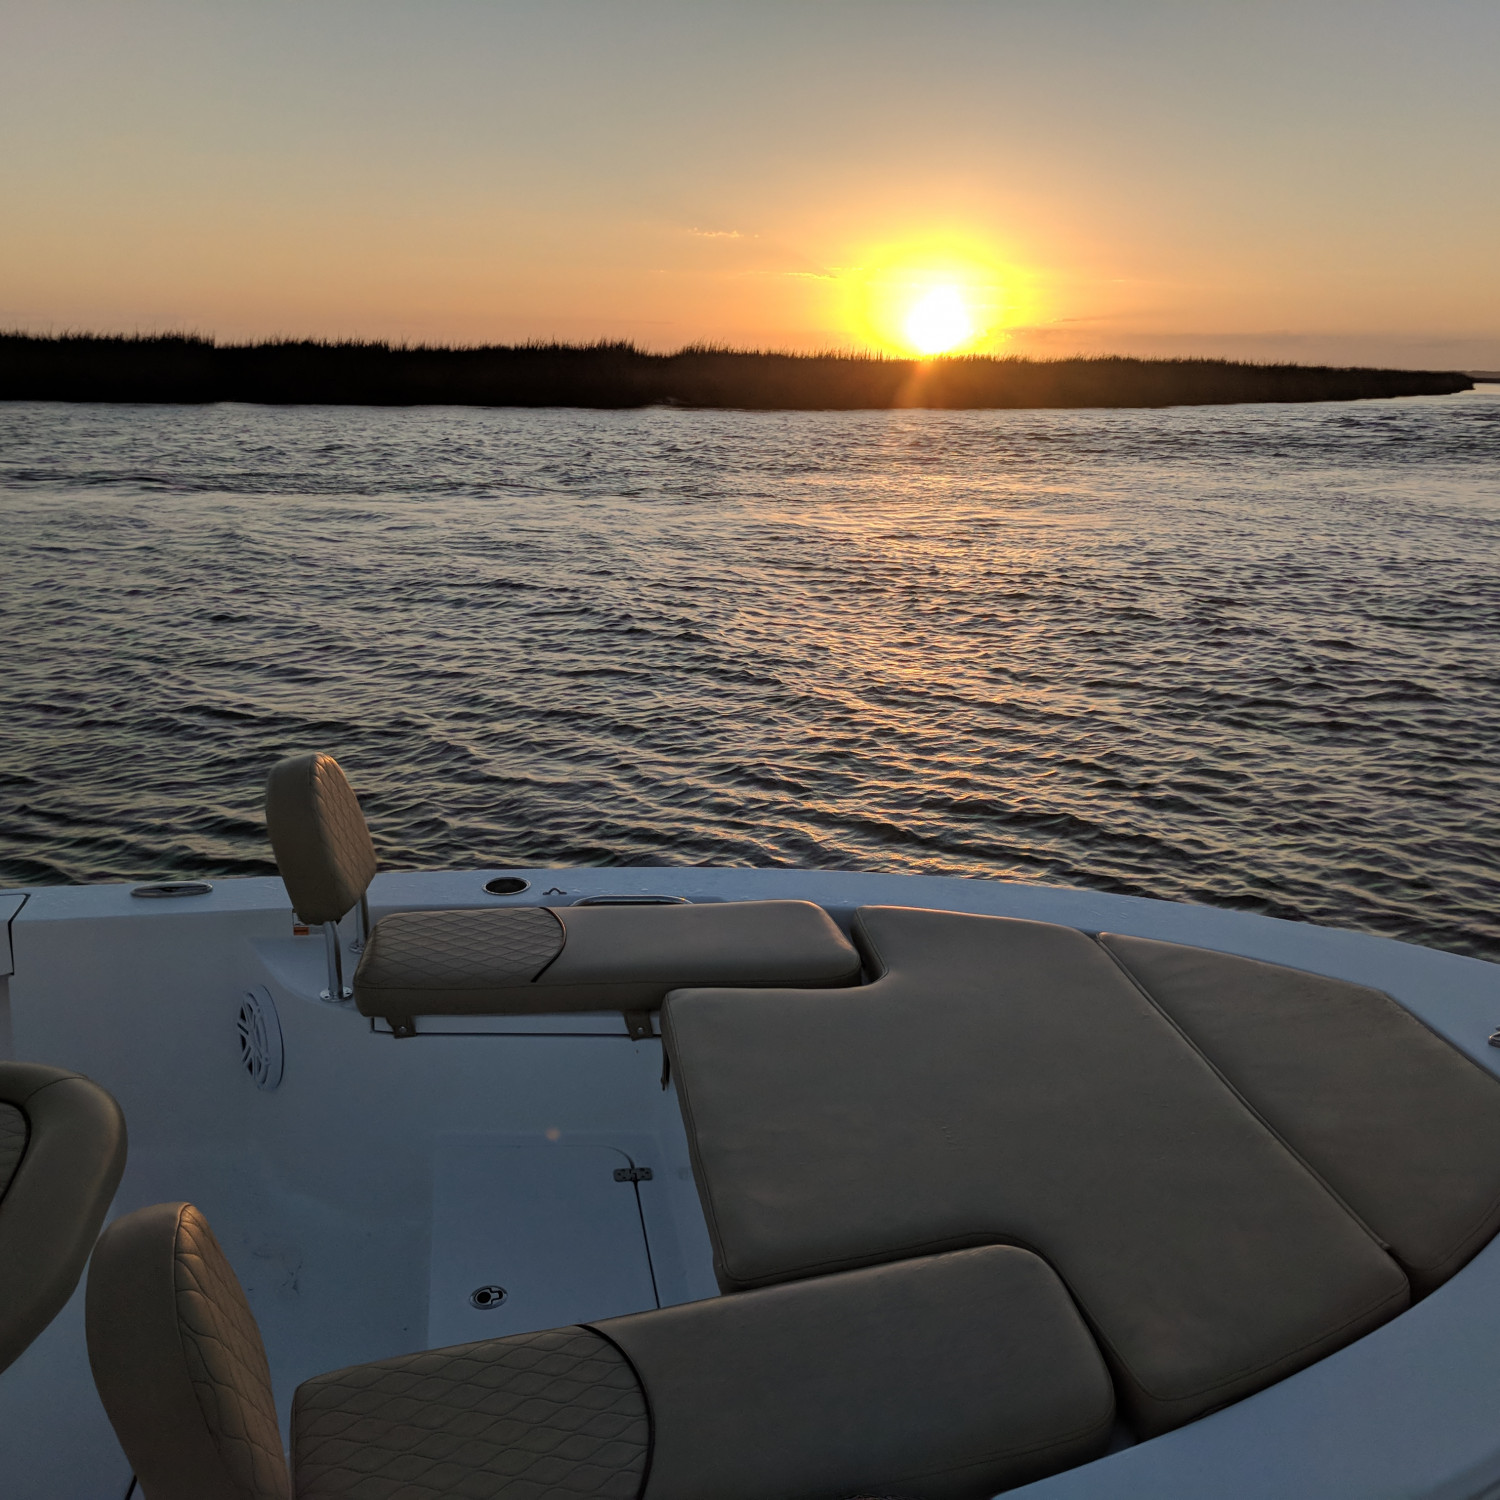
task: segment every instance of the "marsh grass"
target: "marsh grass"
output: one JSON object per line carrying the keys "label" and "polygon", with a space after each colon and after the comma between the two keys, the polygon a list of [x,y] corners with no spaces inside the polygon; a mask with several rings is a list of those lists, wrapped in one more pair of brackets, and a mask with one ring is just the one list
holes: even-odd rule
{"label": "marsh grass", "polygon": [[1459,392],[1474,384],[1464,373],[1266,364],[1207,359],[1138,359],[1120,356],[1039,360],[971,355],[917,361],[853,352],[810,354],[747,351],[697,344],[668,355],[645,352],[628,343],[560,344],[466,347],[302,340],[226,344],[188,334],[128,336],[0,334],[0,399],[111,402],[541,406],[628,408],[665,404],[702,408],[839,410],[915,407],[945,408],[1146,407],[1171,405],[1343,400]]}

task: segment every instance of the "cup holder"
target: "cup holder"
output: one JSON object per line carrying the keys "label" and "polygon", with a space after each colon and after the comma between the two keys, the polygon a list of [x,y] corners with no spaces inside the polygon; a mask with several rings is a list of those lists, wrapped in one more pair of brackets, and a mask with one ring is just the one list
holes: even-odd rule
{"label": "cup holder", "polygon": [[484,889],[487,893],[498,896],[504,896],[520,894],[528,889],[530,884],[527,880],[517,877],[497,877],[485,883]]}

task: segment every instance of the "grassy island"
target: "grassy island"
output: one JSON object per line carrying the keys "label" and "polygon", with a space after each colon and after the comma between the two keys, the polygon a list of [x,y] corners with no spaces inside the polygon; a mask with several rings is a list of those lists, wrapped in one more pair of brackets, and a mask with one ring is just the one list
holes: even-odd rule
{"label": "grassy island", "polygon": [[192,336],[0,335],[0,399],[96,402],[543,406],[623,408],[668,404],[699,408],[804,409],[1143,407],[1254,402],[1304,402],[1456,393],[1474,385],[1465,373],[1266,364],[1207,359],[944,357],[920,362],[872,355],[756,353],[695,346],[673,354],[649,354],[627,344],[442,347],[360,342],[278,341],[230,345]]}

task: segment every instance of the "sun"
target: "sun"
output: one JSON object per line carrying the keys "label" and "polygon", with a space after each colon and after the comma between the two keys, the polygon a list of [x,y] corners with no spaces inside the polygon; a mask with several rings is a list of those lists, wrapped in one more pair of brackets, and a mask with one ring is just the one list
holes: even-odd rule
{"label": "sun", "polygon": [[997,254],[997,248],[977,236],[952,233],[922,235],[858,249],[829,279],[837,301],[834,316],[858,345],[900,358],[924,360],[948,355],[998,351],[1008,340],[1010,328],[1032,315],[1031,273]]}
{"label": "sun", "polygon": [[972,341],[977,331],[974,318],[962,289],[955,284],[936,286],[922,294],[910,306],[903,320],[902,330],[911,349],[922,355],[940,355]]}

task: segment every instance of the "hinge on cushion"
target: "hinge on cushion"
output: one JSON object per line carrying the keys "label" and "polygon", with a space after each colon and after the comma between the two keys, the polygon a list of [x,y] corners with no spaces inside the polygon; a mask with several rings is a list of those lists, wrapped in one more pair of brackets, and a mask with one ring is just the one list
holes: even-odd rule
{"label": "hinge on cushion", "polygon": [[615,1169],[613,1174],[615,1182],[630,1182],[634,1183],[653,1180],[653,1170],[648,1167],[633,1167]]}
{"label": "hinge on cushion", "polygon": [[391,1035],[398,1039],[410,1038],[418,1035],[415,1023],[415,1019],[410,1017],[402,1019],[386,1017],[391,1029]]}
{"label": "hinge on cushion", "polygon": [[647,1039],[654,1035],[651,1020],[651,1012],[643,1010],[630,1010],[621,1012],[629,1035],[633,1040]]}

